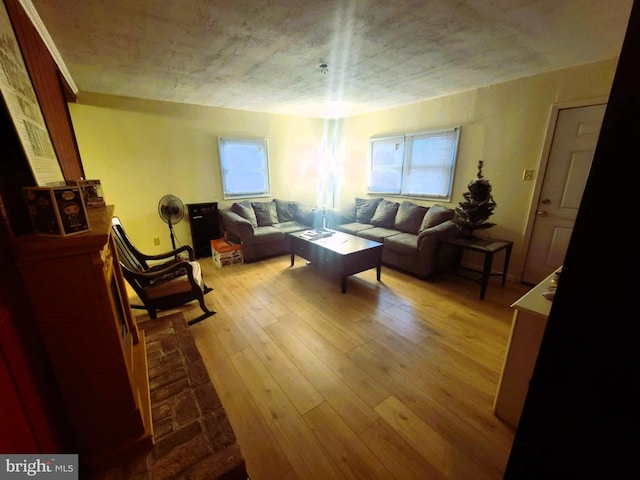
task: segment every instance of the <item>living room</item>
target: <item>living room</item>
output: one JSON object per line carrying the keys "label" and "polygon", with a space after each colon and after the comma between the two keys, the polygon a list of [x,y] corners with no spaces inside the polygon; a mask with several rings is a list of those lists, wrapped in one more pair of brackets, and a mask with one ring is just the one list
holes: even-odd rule
{"label": "living room", "polygon": [[[80,92],[78,102],[68,105],[87,177],[102,179],[107,201],[116,205],[117,211],[137,244],[147,251],[164,251],[169,245],[167,228],[157,216],[157,202],[166,192],[174,193],[187,203],[218,200],[224,208],[232,202],[223,201],[216,139],[220,135],[254,136],[268,138],[269,146],[272,196],[303,201],[311,205],[328,204],[324,191],[317,189],[329,164],[339,173],[338,195],[332,206],[339,207],[366,192],[368,167],[368,139],[376,135],[461,125],[461,137],[450,207],[460,200],[468,182],[475,177],[478,159],[485,161],[485,177],[491,180],[498,206],[491,235],[513,240],[516,244],[509,279],[517,283],[524,265],[527,223],[530,218],[535,182],[522,180],[522,170],[536,170],[541,160],[551,105],[573,105],[605,100],[611,88],[617,59],[529,77],[389,110],[336,120],[248,112],[212,107],[200,107]],[[243,280],[241,270],[218,272],[213,268],[207,272],[213,278],[219,274],[229,282],[207,300],[212,306],[232,300],[231,286],[240,287]],[[398,275],[390,274],[389,285],[415,293],[431,285]],[[271,280],[279,266],[268,260],[262,265],[267,273],[259,273],[260,263],[244,266],[254,275],[250,281]],[[189,230],[187,222],[176,225],[176,236],[181,243],[189,243]],[[199,329],[216,329],[219,336],[227,340],[224,321],[217,325],[213,322],[202,324]],[[323,155],[322,144],[336,142],[336,155],[330,159]],[[451,287],[465,299],[465,287],[454,282]],[[302,279],[302,284],[311,289],[315,286],[313,279]],[[505,300],[505,310],[509,302],[498,287],[495,294]],[[347,310],[349,304],[338,296],[337,303]],[[387,403],[384,407],[393,412],[397,405]],[[323,422],[319,412],[315,418],[318,426]],[[274,294],[278,294],[282,285],[275,283]],[[153,245],[153,238],[161,238],[160,245]],[[364,297],[371,299],[365,286]]]}
{"label": "living room", "polygon": [[[478,159],[484,162],[484,175],[491,183],[497,207],[491,219],[497,225],[490,230],[490,236],[514,241],[509,278],[520,281],[526,257],[527,230],[536,182],[522,179],[524,169],[538,171],[552,105],[586,105],[600,102],[608,96],[616,66],[616,59],[543,74],[379,112],[336,120],[328,120],[177,104],[80,92],[77,103],[68,104],[87,178],[101,179],[107,202],[117,205],[117,211],[133,240],[143,249],[161,251],[171,245],[167,229],[157,213],[158,200],[169,192],[188,203],[218,201],[220,208],[228,208],[234,200],[223,200],[217,140],[219,136],[255,137],[268,139],[271,197],[302,202],[310,206],[347,207],[357,197],[366,197],[369,167],[369,138],[385,134],[437,130],[459,126],[461,130],[451,200],[447,202],[416,201],[427,206],[437,203],[453,208],[460,202],[469,182],[476,177]],[[322,190],[330,167],[338,177],[334,205]],[[191,241],[188,221],[175,225],[176,236],[183,244]],[[323,153],[323,145],[336,143],[334,159]],[[160,238],[160,245],[154,246],[153,238]]]}

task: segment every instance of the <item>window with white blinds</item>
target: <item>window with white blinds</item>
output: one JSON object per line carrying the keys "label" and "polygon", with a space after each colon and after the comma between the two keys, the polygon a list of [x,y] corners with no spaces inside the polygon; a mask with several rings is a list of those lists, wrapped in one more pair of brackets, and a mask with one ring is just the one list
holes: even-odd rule
{"label": "window with white blinds", "polygon": [[369,186],[369,193],[418,197],[437,200],[450,201],[460,128],[439,131],[374,138],[370,139],[371,170]]}
{"label": "window with white blinds", "polygon": [[267,139],[235,138],[219,138],[218,143],[224,199],[231,199],[245,197],[258,197],[270,195]]}

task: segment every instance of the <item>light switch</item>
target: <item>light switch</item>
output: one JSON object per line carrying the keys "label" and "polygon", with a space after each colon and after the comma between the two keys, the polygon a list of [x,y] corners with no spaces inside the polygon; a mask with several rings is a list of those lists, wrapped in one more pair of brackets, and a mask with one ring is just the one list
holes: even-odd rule
{"label": "light switch", "polygon": [[530,181],[533,180],[534,172],[534,170],[525,170],[523,171],[522,180],[526,181]]}

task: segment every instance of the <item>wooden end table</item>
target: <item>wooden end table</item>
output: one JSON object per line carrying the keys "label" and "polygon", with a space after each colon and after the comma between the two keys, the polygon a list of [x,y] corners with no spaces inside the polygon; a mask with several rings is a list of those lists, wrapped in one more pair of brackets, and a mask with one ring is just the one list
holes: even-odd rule
{"label": "wooden end table", "polygon": [[[488,283],[491,276],[502,276],[501,285],[504,287],[513,244],[513,241],[487,238],[453,237],[439,240],[435,254],[437,259],[442,245],[444,244],[452,246],[456,248],[455,264],[456,273],[460,276],[477,282],[481,285],[480,299],[484,299]],[[462,254],[466,250],[478,252],[484,255],[484,262],[482,271],[478,271],[473,269],[461,266]],[[501,272],[496,273],[492,272],[492,267],[494,255],[505,249],[505,258],[503,267]],[[458,273],[462,270],[479,273],[481,274],[479,279]],[[432,281],[435,281],[436,273],[432,274]]]}

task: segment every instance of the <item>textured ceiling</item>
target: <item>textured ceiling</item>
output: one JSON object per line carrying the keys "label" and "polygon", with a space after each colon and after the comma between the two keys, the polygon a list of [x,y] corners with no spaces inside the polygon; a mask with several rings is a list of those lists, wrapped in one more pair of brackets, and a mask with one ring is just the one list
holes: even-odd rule
{"label": "textured ceiling", "polygon": [[[380,110],[544,72],[618,57],[633,0],[208,0],[31,0],[80,92],[92,92],[246,110],[320,117],[337,117]],[[320,73],[321,62],[329,65],[327,74]]]}

